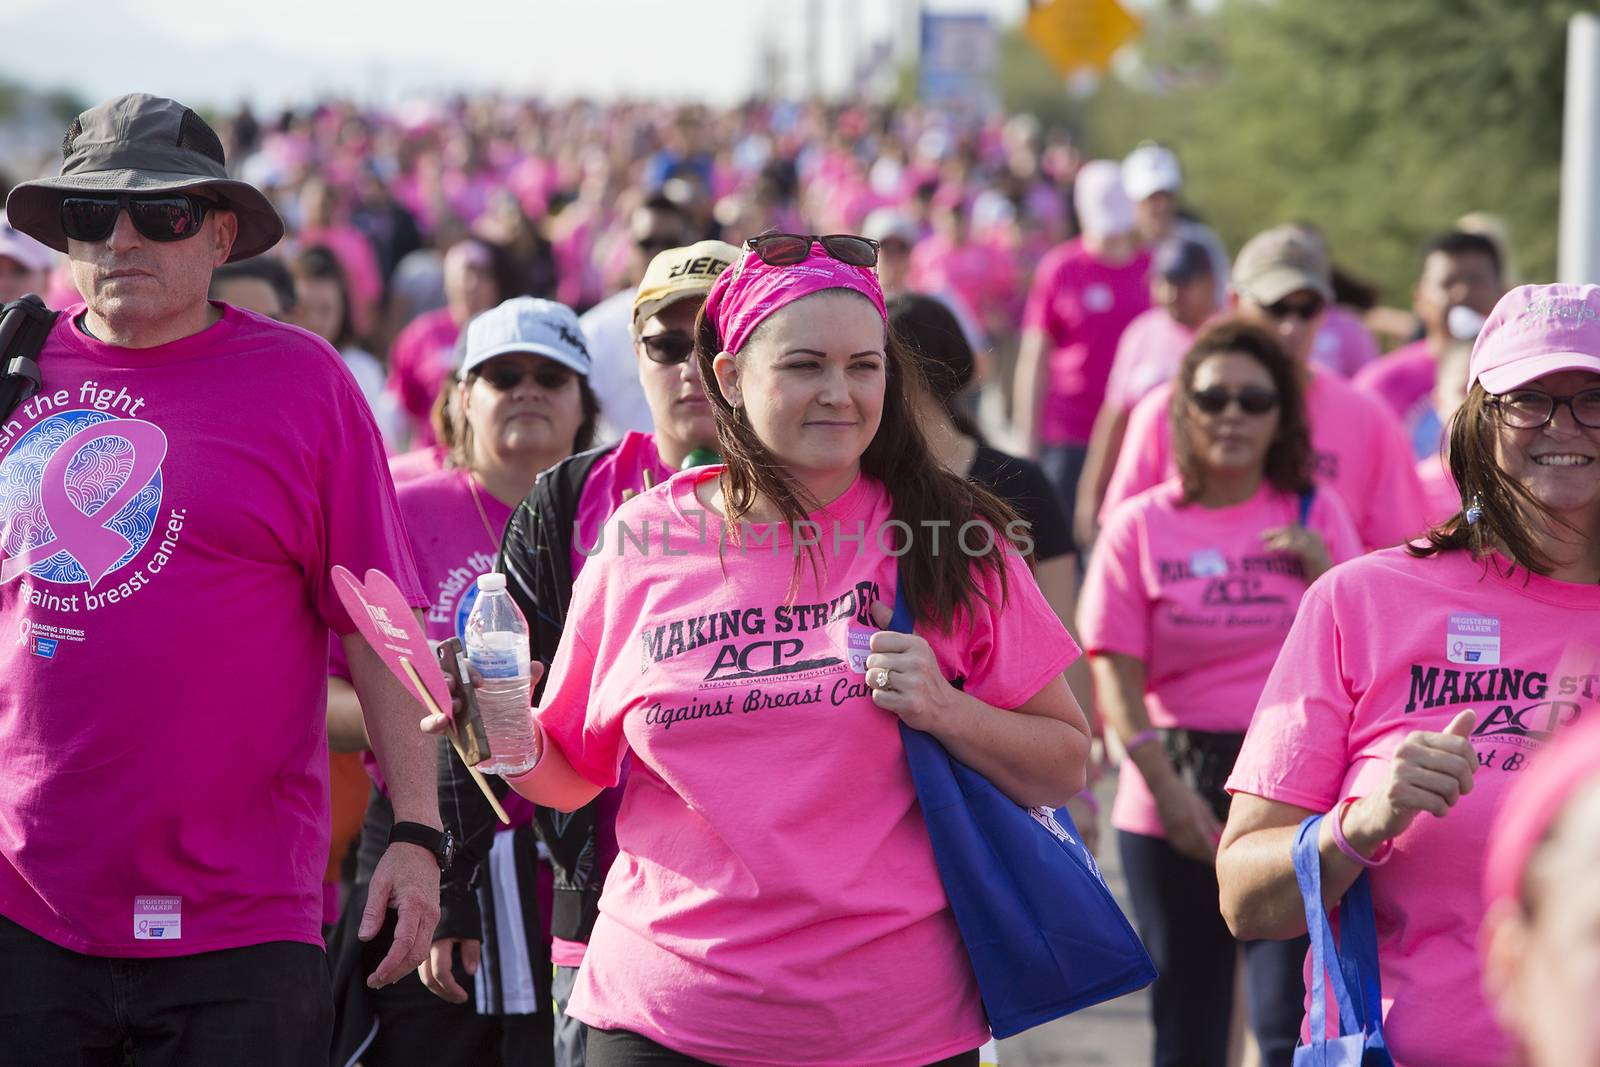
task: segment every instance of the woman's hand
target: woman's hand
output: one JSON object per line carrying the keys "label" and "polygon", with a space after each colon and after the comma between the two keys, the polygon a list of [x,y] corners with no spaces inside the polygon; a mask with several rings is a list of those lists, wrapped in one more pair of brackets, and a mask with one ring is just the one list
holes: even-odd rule
{"label": "woman's hand", "polygon": [[1222,829],[1209,804],[1196,790],[1174,776],[1162,787],[1153,791],[1168,844],[1181,855],[1198,862],[1214,865]]}
{"label": "woman's hand", "polygon": [[871,636],[865,676],[874,704],[898,716],[908,727],[935,734],[954,712],[961,694],[944,678],[929,643],[919,636],[886,629],[894,616],[890,606],[879,600],[871,607],[872,619],[881,629]]}
{"label": "woman's hand", "polygon": [[[455,678],[446,672],[445,679],[451,694],[451,719],[459,720],[465,714],[465,697],[457,688]],[[442,715],[436,715],[429,713],[420,722],[420,728],[425,734],[436,735],[444,735],[448,733],[450,720]],[[544,664],[535,659],[530,662],[530,690],[538,684],[544,673]],[[468,663],[468,670],[474,690],[481,688],[483,678],[476,668]]]}
{"label": "woman's hand", "polygon": [[1459,713],[1443,732],[1414,731],[1399,744],[1378,791],[1353,803],[1344,813],[1343,829],[1349,844],[1369,857],[1381,844],[1405,831],[1422,811],[1443,818],[1462,796],[1471,791],[1479,761],[1469,739],[1476,722],[1475,712],[1469,710]]}
{"label": "woman's hand", "polygon": [[1265,530],[1260,534],[1263,544],[1270,550],[1288,552],[1298,557],[1302,562],[1307,582],[1313,581],[1332,568],[1331,556],[1322,537],[1315,531],[1301,525],[1288,525]]}

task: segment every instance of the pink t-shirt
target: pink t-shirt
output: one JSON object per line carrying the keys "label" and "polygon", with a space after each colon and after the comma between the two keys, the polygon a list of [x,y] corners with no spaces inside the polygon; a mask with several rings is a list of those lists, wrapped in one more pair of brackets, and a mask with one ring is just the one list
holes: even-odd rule
{"label": "pink t-shirt", "polygon": [[[424,616],[426,637],[433,643],[453,637],[465,638],[465,624],[478,595],[476,577],[493,571],[500,538],[513,510],[478,485],[476,495],[484,510],[481,516],[474,501],[469,473],[451,467],[397,486],[397,499],[415,557],[421,586],[428,601]],[[506,832],[531,822],[534,806],[519,794],[511,793],[502,801],[512,822],[496,826],[497,832]]]}
{"label": "pink t-shirt", "polygon": [[[793,599],[788,596],[795,560],[783,526],[755,528],[766,540],[717,553],[721,524],[695,500],[694,486],[723,468],[689,470],[619,508],[616,520],[650,536],[649,549],[596,555],[581,573],[538,720],[580,774],[601,787],[615,784],[622,759],[631,752],[632,768],[616,823],[620,855],[606,879],[598,919],[570,1006],[571,1014],[593,1026],[628,1029],[688,1055],[729,1065],[926,1064],[984,1044],[989,1034],[974,978],[938,876],[894,717],[875,706],[848,659],[849,635],[870,633],[868,606],[894,598],[896,560],[877,546],[875,534],[891,516],[883,486],[864,477],[818,514],[827,569],[819,586],[804,559]],[[1037,693],[1077,657],[1077,650],[1018,557],[1007,558],[1008,598],[1003,611],[981,604],[947,633],[924,631],[947,677],[963,677],[966,692],[999,708],[1016,708]],[[980,585],[998,604],[998,580],[988,575]]]}
{"label": "pink t-shirt", "polygon": [[1134,318],[1120,337],[1106,390],[1104,404],[1126,413],[1154,388],[1174,378],[1183,359],[1193,344],[1194,331],[1176,320],[1163,307],[1151,307]]}
{"label": "pink t-shirt", "polygon": [[159,347],[131,351],[94,341],[75,324],[81,303],[60,316],[41,359],[48,386],[0,427],[0,685],[0,914],[73,952],[120,957],[176,956],[278,940],[321,944],[322,876],[330,844],[325,672],[330,631],[354,630],[332,587],[331,567],[378,568],[393,576],[412,603],[423,602],[370,410],[338,354],[310,333],[231,307],[207,330]]}
{"label": "pink t-shirt", "polygon": [[429,421],[430,410],[448,374],[457,365],[455,346],[461,332],[447,308],[438,308],[418,316],[397,334],[390,351],[388,387],[411,419],[414,446],[434,445],[436,438]]}
{"label": "pink t-shirt", "polygon": [[1399,348],[1385,357],[1370,364],[1354,378],[1355,385],[1384,402],[1400,423],[1408,440],[1412,439],[1418,425],[1433,409],[1433,397],[1436,381],[1437,364],[1427,340],[1423,339]]}
{"label": "pink t-shirt", "polygon": [[1337,304],[1329,307],[1313,344],[1311,358],[1313,362],[1347,379],[1354,377],[1360,370],[1373,362],[1379,355],[1377,344],[1358,316],[1347,308]]}
{"label": "pink t-shirt", "polygon": [[[1263,686],[1307,586],[1301,561],[1291,553],[1269,551],[1260,543],[1263,530],[1298,523],[1301,501],[1265,485],[1246,503],[1216,510],[1182,503],[1182,483],[1175,478],[1122,503],[1111,516],[1097,543],[1084,582],[1079,618],[1084,649],[1090,653],[1120,653],[1143,660],[1146,673],[1145,706],[1152,725],[1215,732],[1241,732],[1248,726]],[[1117,829],[1157,837],[1165,836],[1153,796],[1132,760],[1123,760],[1111,819]],[[1320,534],[1335,564],[1360,554],[1361,544],[1342,500],[1330,489],[1314,492],[1306,526]]]}
{"label": "pink t-shirt", "polygon": [[[1334,375],[1313,367],[1306,402],[1318,482],[1335,488],[1348,507],[1363,544],[1370,549],[1399,543],[1424,529],[1423,497],[1410,451],[1392,417],[1376,401]],[[1177,474],[1171,455],[1169,404],[1173,385],[1169,382],[1152,391],[1134,407],[1101,510],[1102,519],[1124,500]]]}
{"label": "pink t-shirt", "polygon": [[646,490],[645,477],[649,477],[651,486],[664,483],[676,472],[661,460],[653,435],[629,430],[615,448],[595,462],[584,484],[574,516],[575,532],[572,548],[571,572],[575,581],[589,557],[589,553],[615,551],[615,546],[604,542],[603,525],[623,500],[624,492],[641,493]]}
{"label": "pink t-shirt", "polygon": [[446,449],[441,445],[431,445],[390,457],[388,464],[392,480],[397,487],[407,482],[428,476],[444,469],[447,457]]}
{"label": "pink t-shirt", "polygon": [[1337,567],[1311,587],[1273,669],[1228,788],[1316,812],[1328,811],[1344,797],[1367,795],[1379,788],[1393,751],[1412,730],[1441,731],[1461,710],[1474,709],[1479,719],[1471,741],[1480,762],[1473,788],[1442,819],[1423,813],[1395,841],[1391,860],[1369,872],[1376,914],[1386,1036],[1397,1064],[1498,1067],[1510,1061],[1510,1046],[1482,995],[1478,935],[1483,916],[1482,867],[1493,815],[1532,754],[1581,717],[1595,717],[1600,699],[1594,637],[1600,629],[1600,587],[1562,583],[1519,571],[1508,579],[1461,550],[1419,561],[1397,547]]}
{"label": "pink t-shirt", "polygon": [[913,250],[910,261],[910,286],[917,291],[935,293],[948,289],[958,294],[966,305],[978,314],[987,328],[1011,310],[1016,282],[1016,270],[1009,256],[1002,249],[986,243],[971,241],[957,249],[942,235],[936,234],[920,242]]}
{"label": "pink t-shirt", "polygon": [[1089,252],[1080,237],[1055,248],[1039,263],[1023,316],[1023,328],[1044,330],[1050,342],[1048,389],[1044,402],[1041,438],[1045,444],[1085,444],[1088,440],[1103,397],[1119,339],[1130,322],[1150,306],[1149,281],[1150,254],[1143,250],[1122,266],[1109,266]]}

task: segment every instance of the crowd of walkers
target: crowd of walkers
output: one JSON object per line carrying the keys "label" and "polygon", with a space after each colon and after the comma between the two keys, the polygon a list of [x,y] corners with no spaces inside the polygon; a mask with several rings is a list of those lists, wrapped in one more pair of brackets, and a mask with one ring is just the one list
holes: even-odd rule
{"label": "crowd of walkers", "polygon": [[[963,123],[922,108],[761,103],[728,109],[474,99],[378,113],[335,102],[261,121],[245,109],[213,127],[177,102],[131,94],[75,119],[54,172],[10,188],[0,232],[0,300],[37,291],[54,310],[31,387],[0,420],[0,1063],[27,1064],[976,1065],[993,1059],[989,1020],[906,761],[901,728],[925,732],[1010,799],[1122,864],[1131,919],[1158,970],[1149,999],[1157,1067],[1239,1063],[1287,1067],[1308,1044],[1315,908],[1295,851],[1309,832],[1327,911],[1371,887],[1384,1041],[1399,1067],[1600,1065],[1600,846],[1600,585],[1600,286],[1515,283],[1509,240],[1491,218],[1445,219],[1419,253],[1410,309],[1384,307],[1309,221],[1267,219],[1234,253],[1189,211],[1176,151],[1147,141],[1120,160],[1092,160],[1026,115]],[[434,643],[464,637],[481,575],[499,572],[530,627],[536,764],[480,784],[344,611],[330,570],[391,575]]]}

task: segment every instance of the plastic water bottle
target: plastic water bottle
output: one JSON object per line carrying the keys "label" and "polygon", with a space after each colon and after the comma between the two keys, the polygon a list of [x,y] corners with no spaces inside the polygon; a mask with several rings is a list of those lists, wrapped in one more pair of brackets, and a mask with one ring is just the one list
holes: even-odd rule
{"label": "plastic water bottle", "polygon": [[490,757],[478,767],[483,772],[511,776],[525,772],[535,764],[536,752],[530,705],[530,667],[529,630],[526,620],[506,589],[504,574],[483,574],[477,580],[478,595],[466,624],[465,645],[469,661],[483,678],[476,694],[489,744]]}

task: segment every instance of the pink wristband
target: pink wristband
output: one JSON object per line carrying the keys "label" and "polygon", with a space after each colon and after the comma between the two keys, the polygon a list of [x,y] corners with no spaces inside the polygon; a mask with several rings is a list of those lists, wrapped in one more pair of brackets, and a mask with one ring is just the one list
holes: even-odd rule
{"label": "pink wristband", "polygon": [[1136,734],[1123,743],[1124,751],[1130,755],[1137,749],[1150,742],[1158,740],[1160,735],[1158,729],[1150,728]]}
{"label": "pink wristband", "polygon": [[1391,858],[1393,850],[1392,839],[1382,842],[1373,857],[1369,859],[1358,852],[1347,840],[1342,829],[1342,819],[1349,806],[1360,798],[1350,797],[1340,802],[1327,816],[1330,820],[1331,835],[1336,846],[1343,854],[1364,868],[1373,868],[1383,865]]}

